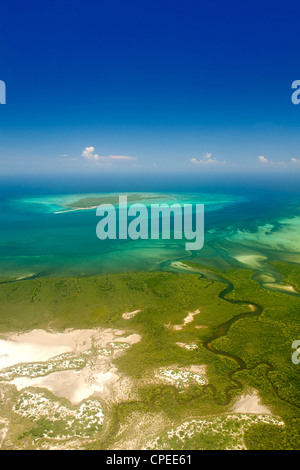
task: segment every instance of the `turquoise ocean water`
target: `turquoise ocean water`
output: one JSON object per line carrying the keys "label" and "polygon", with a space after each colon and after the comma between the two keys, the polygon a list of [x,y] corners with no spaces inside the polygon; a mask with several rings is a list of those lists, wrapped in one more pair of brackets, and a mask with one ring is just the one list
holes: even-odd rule
{"label": "turquoise ocean water", "polygon": [[[300,263],[300,194],[295,187],[278,189],[278,184],[256,187],[233,181],[229,184],[210,185],[187,181],[180,184],[152,185],[145,181],[144,190],[142,181],[135,185],[131,184],[132,190],[128,191],[124,185],[115,185],[79,184],[75,181],[66,185],[63,181],[54,183],[50,180],[42,183],[34,182],[7,182],[2,185],[0,196],[1,229],[0,234],[0,278],[18,278],[36,276],[52,276],[57,277],[90,275],[141,270],[173,270],[172,262],[189,260],[216,267],[240,266],[254,269],[258,281],[271,287],[281,281],[268,262],[275,259]],[[145,202],[190,203],[203,203],[205,207],[205,240],[203,249],[199,251],[186,251],[185,240],[110,240],[100,241],[96,236],[96,225],[98,221],[95,209],[70,211],[68,205],[81,198],[96,194],[105,196],[133,193],[145,198]]]}

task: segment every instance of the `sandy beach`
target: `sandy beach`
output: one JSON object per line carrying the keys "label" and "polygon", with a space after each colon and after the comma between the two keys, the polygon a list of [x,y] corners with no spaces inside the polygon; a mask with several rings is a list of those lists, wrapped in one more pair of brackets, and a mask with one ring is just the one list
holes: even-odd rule
{"label": "sandy beach", "polygon": [[[112,364],[112,360],[119,355],[124,354],[127,348],[140,341],[141,337],[137,334],[126,335],[123,330],[98,328],[83,330],[68,330],[62,333],[54,333],[41,330],[35,330],[17,335],[11,334],[0,340],[0,370],[2,374],[1,381],[8,381],[16,386],[18,390],[33,386],[47,389],[57,396],[67,398],[71,403],[76,404],[93,395],[100,396],[103,400],[114,401],[127,398],[131,391],[131,385],[130,380],[119,373],[116,367]],[[41,367],[46,364],[55,366],[44,373],[40,372]],[[56,370],[57,365],[65,370]]]}

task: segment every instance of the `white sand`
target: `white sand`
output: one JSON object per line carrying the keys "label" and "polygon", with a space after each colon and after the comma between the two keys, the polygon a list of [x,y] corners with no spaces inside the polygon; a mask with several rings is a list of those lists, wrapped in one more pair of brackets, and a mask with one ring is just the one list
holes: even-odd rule
{"label": "white sand", "polygon": [[2,369],[20,363],[46,361],[53,357],[63,353],[70,352],[77,353],[90,347],[92,338],[95,334],[97,337],[97,330],[70,330],[63,333],[53,333],[42,330],[35,330],[17,335],[17,334],[6,335],[5,339],[0,339],[0,369]]}
{"label": "white sand", "polygon": [[0,369],[1,369],[20,363],[24,363],[42,361],[47,361],[52,357],[63,353],[72,351],[72,347],[65,345],[66,346],[52,345],[36,345],[38,344],[23,342],[25,343],[16,343],[4,340],[0,340]]}
{"label": "white sand", "polygon": [[10,382],[16,386],[18,390],[21,390],[28,387],[39,387],[49,389],[55,396],[68,398],[72,404],[77,404],[94,394],[99,395],[108,395],[107,386],[117,382],[119,380],[119,376],[114,372],[118,371],[114,368],[105,372],[103,371],[95,374],[90,370],[84,369],[80,371],[67,371],[55,372],[46,376],[29,379],[27,378],[17,378]]}
{"label": "white sand", "polygon": [[292,286],[291,285],[287,286],[281,284],[275,283],[265,283],[264,286],[270,289],[276,289],[284,291],[289,292],[297,293],[296,289]]}
{"label": "white sand", "polygon": [[[79,403],[84,399],[95,394],[106,400],[113,401],[123,398],[129,393],[132,385],[129,380],[119,374],[112,361],[117,356],[126,353],[126,349],[141,340],[141,336],[137,334],[125,336],[123,330],[107,329],[98,328],[86,330],[68,330],[63,333],[53,333],[42,330],[34,330],[30,332],[18,335],[14,334],[0,340],[0,369],[28,362],[45,362],[61,353],[72,352],[76,357],[87,351],[92,347],[99,348],[99,355],[94,355],[81,370],[67,370],[52,372],[45,376],[27,377],[17,377],[10,381],[19,390],[29,387],[39,387],[47,389],[57,396],[67,398],[74,404]],[[111,355],[106,357],[100,353],[101,348],[111,348]]]}
{"label": "white sand", "polygon": [[195,343],[190,343],[176,342],[176,345],[184,349],[189,350],[194,350],[198,348],[197,344]]}
{"label": "white sand", "polygon": [[232,409],[232,411],[236,412],[237,413],[244,413],[263,414],[263,415],[267,414],[271,414],[271,411],[265,406],[261,404],[261,400],[256,390],[254,390],[250,393],[242,396],[241,397],[234,405]]}
{"label": "white sand", "polygon": [[268,258],[264,256],[257,254],[251,254],[247,255],[237,255],[233,257],[242,264],[246,265],[253,268],[260,268],[262,265],[262,261],[266,260]]}
{"label": "white sand", "polygon": [[[34,330],[26,333],[6,335],[5,339],[0,339],[0,369],[5,368],[20,363],[46,361],[62,353],[71,352],[78,354],[85,350],[90,349],[93,340],[97,346],[103,347],[108,343],[115,340],[115,336],[118,336],[118,341],[123,341],[119,336],[125,333],[121,330],[97,328],[99,329],[73,330],[67,330],[63,333],[57,333],[47,332],[43,330]],[[140,336],[134,334],[122,339],[131,345],[140,340]]]}
{"label": "white sand", "polygon": [[200,310],[198,308],[197,310],[193,312],[189,312],[187,316],[184,319],[182,324],[178,325],[172,325],[169,323],[165,325],[167,328],[172,329],[176,331],[182,330],[184,326],[185,326],[190,323],[193,322],[195,315],[199,314],[200,312]]}
{"label": "white sand", "polygon": [[193,365],[186,367],[180,367],[176,366],[165,367],[167,368],[157,370],[155,373],[155,381],[159,380],[162,381],[171,383],[176,386],[180,388],[184,387],[188,387],[192,383],[196,383],[200,385],[207,383],[206,376],[206,365]]}
{"label": "white sand", "polygon": [[140,310],[133,310],[135,311],[128,312],[124,312],[122,315],[123,318],[127,320],[132,318],[138,313],[142,311]]}
{"label": "white sand", "polygon": [[194,316],[200,313],[200,310],[196,310],[195,312],[189,312],[187,316],[184,319],[184,327],[187,324],[191,323],[194,319]]}
{"label": "white sand", "polygon": [[190,271],[197,271],[197,269],[189,266],[180,261],[174,261],[176,262],[171,262],[171,267],[179,269],[182,269]]}

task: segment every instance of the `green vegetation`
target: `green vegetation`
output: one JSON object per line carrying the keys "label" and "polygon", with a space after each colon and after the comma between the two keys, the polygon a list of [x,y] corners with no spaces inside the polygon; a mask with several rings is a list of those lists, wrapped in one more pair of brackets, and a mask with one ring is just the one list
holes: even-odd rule
{"label": "green vegetation", "polygon": [[277,261],[274,261],[270,263],[282,276],[282,281],[284,284],[291,285],[299,292],[300,292],[300,284],[299,269],[299,265],[290,263],[285,263]]}
{"label": "green vegetation", "polygon": [[[101,204],[110,204],[115,205],[119,203],[119,195],[115,196],[95,196],[85,197],[78,200],[67,205],[66,207],[77,208],[86,208],[99,206]],[[128,194],[127,197],[127,202],[135,202],[147,201],[151,199],[156,199],[157,201],[157,196],[144,196],[137,194]]]}
{"label": "green vegetation", "polygon": [[[182,450],[195,449],[208,450],[247,449],[273,449],[280,438],[281,449],[285,441],[285,432],[282,421],[265,416],[261,417],[253,415],[242,414],[232,415],[228,414],[217,417],[190,420],[183,423],[179,426],[164,433],[150,443],[150,447],[160,449],[178,449]],[[263,432],[267,437],[265,441]]]}

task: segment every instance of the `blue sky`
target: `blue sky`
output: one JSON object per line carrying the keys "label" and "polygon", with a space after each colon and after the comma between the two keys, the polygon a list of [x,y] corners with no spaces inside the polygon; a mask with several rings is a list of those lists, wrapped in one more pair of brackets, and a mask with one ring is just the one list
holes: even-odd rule
{"label": "blue sky", "polygon": [[0,80],[5,81],[7,89],[7,105],[0,105],[0,174],[56,173],[62,174],[106,172],[248,172],[300,172],[300,107],[291,103],[292,82],[300,78],[300,48],[299,3],[295,1],[275,2],[250,0],[240,1],[124,1],[18,1],[11,1],[1,5],[0,54]]}

